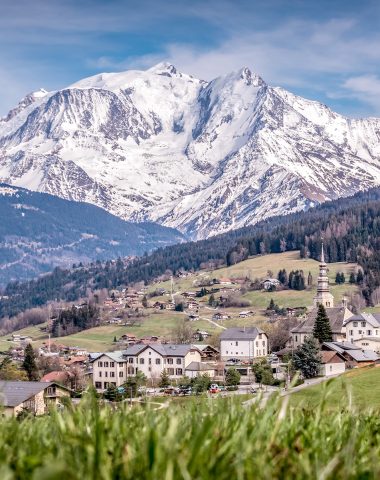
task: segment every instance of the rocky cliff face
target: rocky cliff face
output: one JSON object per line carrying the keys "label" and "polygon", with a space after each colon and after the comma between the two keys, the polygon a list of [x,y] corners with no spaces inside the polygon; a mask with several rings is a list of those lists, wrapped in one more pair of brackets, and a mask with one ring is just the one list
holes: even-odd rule
{"label": "rocky cliff face", "polygon": [[95,75],[57,92],[38,91],[28,96],[0,122],[0,181],[69,199],[93,203],[124,219],[137,221],[150,220],[179,229],[192,238],[202,238],[231,229],[254,223],[269,216],[288,213],[307,208],[313,204],[343,196],[380,184],[380,119],[353,120],[334,113],[325,105],[298,97],[282,89],[269,86],[257,75],[245,68],[209,82],[205,82],[179,72],[172,65],[160,64],[149,70]]}

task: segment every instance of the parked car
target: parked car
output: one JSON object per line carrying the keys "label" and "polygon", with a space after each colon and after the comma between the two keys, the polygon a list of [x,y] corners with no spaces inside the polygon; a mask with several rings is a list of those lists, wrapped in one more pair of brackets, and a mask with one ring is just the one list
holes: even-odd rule
{"label": "parked car", "polygon": [[190,386],[182,386],[184,387],[179,387],[179,394],[182,395],[190,395],[194,392],[192,392],[192,387]]}
{"label": "parked car", "polygon": [[216,393],[220,392],[220,390],[219,385],[215,384],[211,384],[210,389],[209,387],[209,392],[212,393]]}
{"label": "parked car", "polygon": [[235,364],[240,363],[240,360],[236,358],[230,358],[232,359],[228,359],[226,363],[229,364],[229,363],[231,364]]}

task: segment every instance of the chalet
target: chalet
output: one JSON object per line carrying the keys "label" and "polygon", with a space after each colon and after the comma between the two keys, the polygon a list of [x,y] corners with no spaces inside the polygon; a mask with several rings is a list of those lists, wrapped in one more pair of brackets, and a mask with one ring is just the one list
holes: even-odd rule
{"label": "chalet", "polygon": [[206,331],[204,331],[197,329],[195,333],[194,331],[193,338],[198,341],[202,341],[206,339],[212,335]]}
{"label": "chalet", "polygon": [[195,298],[196,296],[196,292],[189,291],[187,292],[183,292],[182,295],[183,297],[188,298]]}
{"label": "chalet", "polygon": [[345,372],[346,367],[345,360],[344,356],[338,352],[333,350],[330,351],[326,350],[321,352],[321,362],[320,375],[324,376],[328,376],[337,375]]}
{"label": "chalet", "polygon": [[219,350],[216,348],[210,345],[204,344],[195,344],[194,347],[196,347],[201,353],[201,357],[202,361],[216,361],[219,357]]}
{"label": "chalet", "polygon": [[338,353],[344,357],[347,369],[348,368],[364,367],[366,366],[379,363],[380,359],[378,354],[371,350],[364,350],[360,347],[353,344],[349,342],[324,342],[321,348],[322,352],[325,351],[334,351]]}
{"label": "chalet", "polygon": [[16,416],[22,412],[27,411],[37,415],[41,415],[47,413],[50,406],[59,406],[61,397],[70,397],[70,391],[66,388],[53,382],[39,382],[17,381],[0,381],[0,404],[3,405],[3,413],[7,416]]}
{"label": "chalet", "polygon": [[236,358],[240,360],[245,360],[249,361],[254,358],[261,357],[268,355],[268,338],[265,332],[256,327],[243,328],[230,328],[223,331],[220,336],[220,352],[222,360],[227,360],[231,358]]}
{"label": "chalet", "polygon": [[188,320],[191,321],[195,321],[199,319],[199,315],[194,313],[190,313],[188,316]]}
{"label": "chalet", "polygon": [[197,302],[193,301],[190,301],[186,303],[186,307],[190,310],[195,310],[199,308],[199,304]]}
{"label": "chalet", "polygon": [[172,302],[168,302],[165,306],[166,310],[175,310],[175,303],[171,301]]}
{"label": "chalet", "polygon": [[239,317],[242,318],[246,318],[253,315],[255,313],[252,311],[242,311],[239,313]]}
{"label": "chalet", "polygon": [[222,320],[223,318],[223,314],[220,312],[215,312],[217,313],[213,314],[212,319],[215,320]]}
{"label": "chalet", "polygon": [[281,285],[280,281],[278,279],[272,278],[267,278],[261,283],[262,287],[266,290],[270,290],[275,289]]}

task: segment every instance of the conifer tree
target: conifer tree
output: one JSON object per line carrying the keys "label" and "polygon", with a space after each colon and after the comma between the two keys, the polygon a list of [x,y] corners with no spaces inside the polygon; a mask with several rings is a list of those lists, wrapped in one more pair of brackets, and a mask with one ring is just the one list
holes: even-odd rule
{"label": "conifer tree", "polygon": [[293,358],[293,364],[296,369],[301,371],[301,372],[305,378],[311,378],[315,377],[319,374],[321,359],[319,351],[319,347],[318,343],[315,338],[311,337],[307,337],[304,343],[298,347],[294,353]]}
{"label": "conifer tree", "polygon": [[309,287],[312,286],[313,282],[313,278],[311,272],[309,271],[308,275],[307,284]]}
{"label": "conifer tree", "polygon": [[355,284],[356,283],[356,279],[355,274],[354,272],[351,272],[349,279],[349,283],[351,284]]}
{"label": "conifer tree", "polygon": [[318,310],[314,327],[313,334],[314,338],[318,340],[321,345],[324,342],[330,342],[333,340],[332,336],[332,332],[329,319],[326,313],[325,307],[321,303],[318,307]]}
{"label": "conifer tree", "polygon": [[26,371],[29,381],[36,381],[39,379],[38,370],[36,362],[36,357],[32,346],[29,342],[25,349],[25,353],[24,360],[22,366],[25,371]]}

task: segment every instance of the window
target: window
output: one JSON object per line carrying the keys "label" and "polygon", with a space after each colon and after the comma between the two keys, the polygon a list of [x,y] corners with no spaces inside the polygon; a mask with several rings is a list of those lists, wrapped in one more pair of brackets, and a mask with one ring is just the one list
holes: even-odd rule
{"label": "window", "polygon": [[104,373],[105,378],[106,377],[108,377],[108,373],[106,370]]}
{"label": "window", "polygon": [[358,322],[356,321],[353,322],[353,327],[357,327],[358,326]]}
{"label": "window", "polygon": [[129,363],[132,364],[134,363],[134,361],[133,357],[129,357],[128,360]]}
{"label": "window", "polygon": [[140,358],[139,361],[140,364],[144,364],[144,358]]}
{"label": "window", "polygon": [[109,383],[108,382],[104,382],[103,386],[105,390],[106,388],[107,390]]}
{"label": "window", "polygon": [[259,345],[259,342],[257,340],[256,342],[256,347],[260,346]]}
{"label": "window", "polygon": [[116,386],[116,382],[110,382],[111,385]]}
{"label": "window", "polygon": [[235,344],[235,346],[238,346],[238,341],[236,341]]}
{"label": "window", "polygon": [[96,382],[95,383],[95,388],[97,389],[101,389],[102,385],[102,383],[98,381]]}
{"label": "window", "polygon": [[134,367],[129,366],[127,370],[128,375],[133,375],[134,373]]}
{"label": "window", "polygon": [[104,367],[107,368],[108,368],[109,364],[109,362],[104,362]]}
{"label": "window", "polygon": [[366,327],[366,322],[361,322],[361,326],[364,327]]}
{"label": "window", "polygon": [[350,330],[349,333],[350,336],[353,336],[354,332],[353,334],[353,330]]}
{"label": "window", "polygon": [[124,375],[123,376],[123,371],[120,371],[119,373],[119,377],[123,377]]}
{"label": "window", "polygon": [[151,355],[151,353],[153,352],[149,351],[149,355]]}
{"label": "window", "polygon": [[115,372],[110,372],[110,377],[114,378],[115,376]]}
{"label": "window", "polygon": [[362,334],[362,330],[358,330],[358,334]]}
{"label": "window", "polygon": [[103,362],[101,361],[99,361],[98,364],[99,367],[103,367]]}
{"label": "window", "polygon": [[49,395],[55,395],[56,391],[55,387],[53,386],[51,386],[46,389],[46,394]]}
{"label": "window", "polygon": [[115,364],[114,362],[110,362],[110,367],[112,367],[113,368]]}
{"label": "window", "polygon": [[152,363],[152,359],[150,357],[148,360],[149,365],[153,364]]}
{"label": "window", "polygon": [[149,373],[150,372],[152,371],[152,367],[150,365],[148,368]]}
{"label": "window", "polygon": [[174,375],[174,368],[168,368],[167,371],[168,375]]}
{"label": "window", "polygon": [[23,403],[23,407],[28,410],[32,412],[36,411],[35,410],[35,405],[34,396],[33,399],[30,399],[24,402]]}
{"label": "window", "polygon": [[168,358],[167,361],[168,364],[173,364],[174,362],[173,363],[173,358]]}
{"label": "window", "polygon": [[102,373],[100,370],[98,373],[99,378],[100,377],[102,377]]}
{"label": "window", "polygon": [[295,342],[298,342],[298,337],[299,336],[295,335]]}
{"label": "window", "polygon": [[176,375],[182,375],[183,370],[181,369],[183,368],[177,368],[176,371]]}
{"label": "window", "polygon": [[372,330],[367,330],[367,335],[370,336],[372,335]]}
{"label": "window", "polygon": [[183,364],[182,363],[182,359],[181,358],[177,358],[176,360],[176,364],[179,365]]}
{"label": "window", "polygon": [[155,363],[157,364],[155,365],[160,365],[161,363],[161,359],[160,358],[156,358]]}
{"label": "window", "polygon": [[265,341],[262,341],[262,344],[264,348],[265,346]]}

